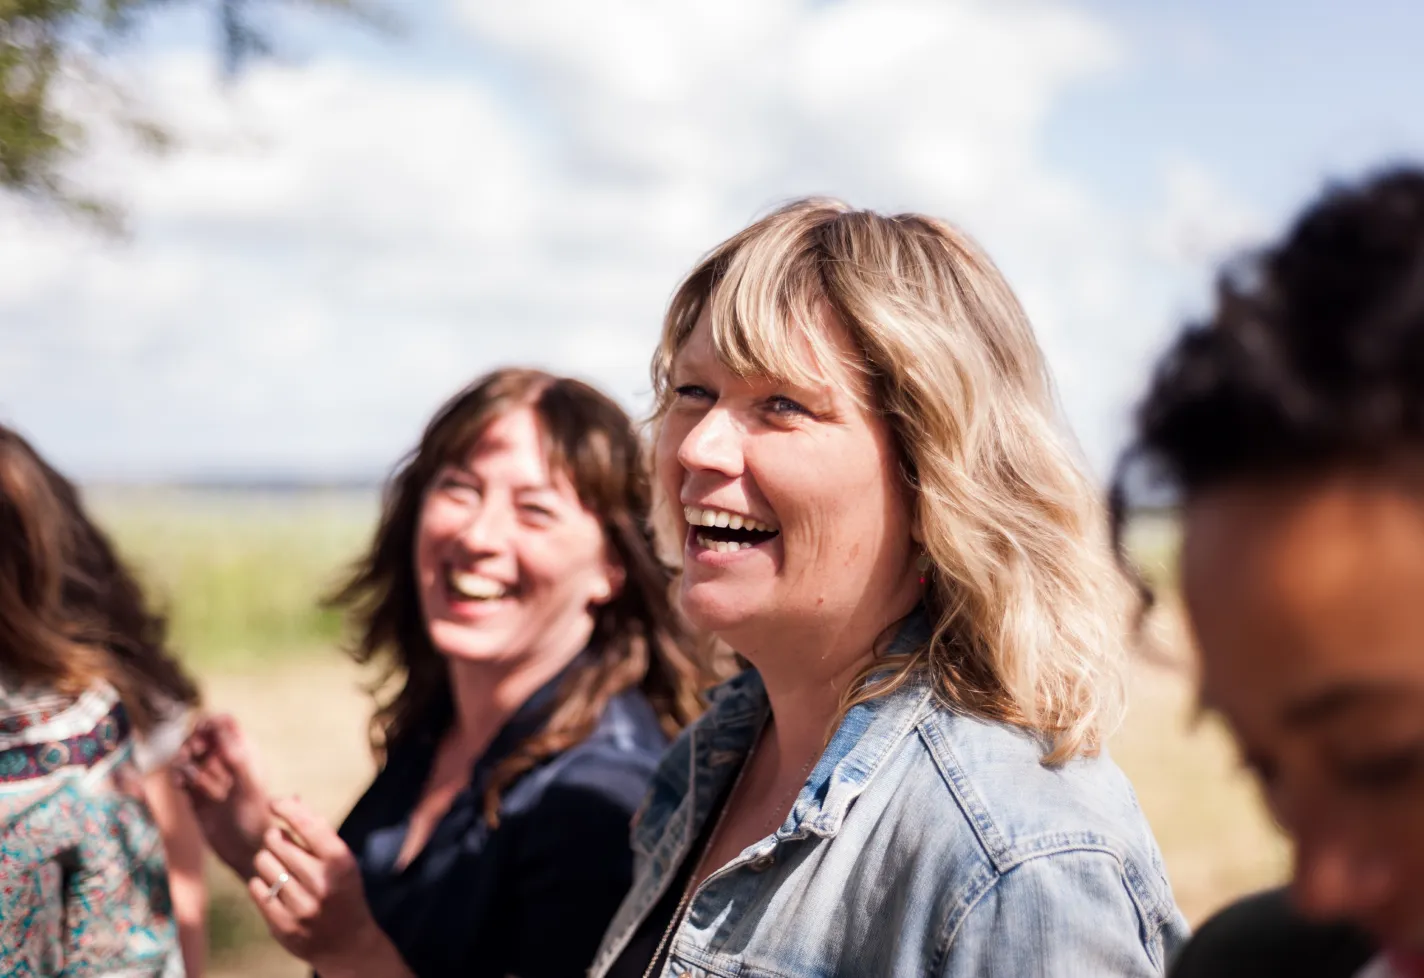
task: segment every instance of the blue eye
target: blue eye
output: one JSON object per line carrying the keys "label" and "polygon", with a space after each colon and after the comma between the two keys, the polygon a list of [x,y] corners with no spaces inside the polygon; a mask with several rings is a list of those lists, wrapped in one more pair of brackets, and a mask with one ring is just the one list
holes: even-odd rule
{"label": "blue eye", "polygon": [[713,399],[713,395],[705,388],[697,385],[683,385],[675,388],[674,391],[675,396],[682,399]]}
{"label": "blue eye", "polygon": [[778,395],[768,399],[768,406],[774,414],[794,414],[811,415],[810,411],[799,403],[785,396]]}

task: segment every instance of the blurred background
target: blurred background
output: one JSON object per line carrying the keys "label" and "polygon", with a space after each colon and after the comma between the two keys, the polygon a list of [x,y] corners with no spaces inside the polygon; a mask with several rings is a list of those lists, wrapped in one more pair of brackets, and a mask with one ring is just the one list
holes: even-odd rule
{"label": "blurred background", "polygon": [[[382,480],[437,404],[472,376],[502,363],[533,364],[595,381],[637,412],[648,407],[647,367],[665,299],[699,254],[767,208],[795,195],[834,194],[864,207],[927,212],[959,223],[984,243],[1024,299],[1055,371],[1064,408],[1097,472],[1105,477],[1151,360],[1177,325],[1208,305],[1214,265],[1272,234],[1325,181],[1424,153],[1422,5],[1408,1],[950,0],[575,0],[260,3],[31,3],[85,11],[60,25],[44,89],[46,116],[25,145],[0,111],[0,417],[86,486],[91,503],[172,616],[175,639],[216,707],[234,711],[260,742],[269,780],[339,818],[370,776],[363,678],[339,655],[340,624],[315,602],[370,536]],[[1281,878],[1288,858],[1218,728],[1193,718],[1190,668],[1140,662],[1131,717],[1113,745],[1157,831],[1180,902],[1194,922],[1236,895]],[[301,974],[268,941],[241,888],[214,872],[213,949],[217,974]],[[1174,536],[1169,516],[1146,513],[1135,528],[1137,552],[1169,588]],[[1170,601],[1154,626],[1161,647],[1185,664],[1188,646]],[[0,4],[0,48],[23,49],[15,4]],[[35,80],[0,61],[9,96]]]}

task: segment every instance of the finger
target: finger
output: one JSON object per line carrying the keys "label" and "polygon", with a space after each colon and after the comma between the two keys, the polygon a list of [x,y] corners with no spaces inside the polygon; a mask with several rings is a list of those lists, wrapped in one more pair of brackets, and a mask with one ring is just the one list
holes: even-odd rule
{"label": "finger", "polygon": [[251,900],[268,925],[274,936],[291,938],[301,933],[302,929],[288,907],[279,900],[268,900],[269,885],[257,876],[248,881],[248,890]]}
{"label": "finger", "polygon": [[274,800],[270,806],[273,813],[287,822],[295,831],[304,847],[320,860],[325,861],[349,856],[349,849],[332,828],[296,797]]}
{"label": "finger", "polygon": [[224,765],[212,758],[192,766],[192,786],[208,800],[217,803],[226,801],[233,788],[233,778]]}
{"label": "finger", "polygon": [[[297,876],[272,853],[265,849],[258,852],[253,864],[257,877],[264,883],[263,899],[270,903],[282,903],[293,919],[298,921],[312,919],[320,909],[319,903]],[[277,886],[285,875],[286,881]]]}
{"label": "finger", "polygon": [[193,726],[180,749],[180,754],[186,759],[199,762],[213,751],[213,740],[210,717],[201,717]]}
{"label": "finger", "polygon": [[251,750],[244,733],[234,717],[224,714],[212,718],[209,728],[213,750],[235,769],[250,767],[253,758]]}
{"label": "finger", "polygon": [[320,898],[324,896],[326,891],[323,868],[320,861],[297,843],[279,826],[274,825],[264,834],[263,841],[267,851],[273,854],[296,880],[300,881],[304,888],[314,896]]}
{"label": "finger", "polygon": [[181,754],[175,757],[169,768],[173,783],[179,788],[188,789],[194,786],[197,773],[195,767],[187,757]]}

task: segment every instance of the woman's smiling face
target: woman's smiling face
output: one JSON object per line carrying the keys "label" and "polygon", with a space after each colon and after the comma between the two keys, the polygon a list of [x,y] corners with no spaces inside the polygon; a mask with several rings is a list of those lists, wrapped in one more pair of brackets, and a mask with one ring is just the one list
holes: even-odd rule
{"label": "woman's smiling face", "polygon": [[[910,491],[903,476],[892,429],[867,401],[852,394],[862,382],[841,362],[821,366],[819,387],[791,385],[768,377],[739,377],[718,360],[708,313],[705,309],[672,362],[673,398],[659,429],[655,464],[667,499],[678,509],[684,534],[683,608],[690,619],[748,656],[778,632],[819,625],[870,608],[907,612],[918,594]],[[845,327],[823,303],[816,326],[845,362],[859,358]]]}
{"label": "woman's smiling face", "polygon": [[567,474],[550,467],[540,425],[533,409],[521,406],[494,420],[460,464],[442,466],[425,493],[415,545],[417,585],[430,638],[437,651],[456,659],[510,664],[529,656],[575,652],[593,630],[593,608],[613,596],[621,572],[610,564],[600,519],[582,503]]}

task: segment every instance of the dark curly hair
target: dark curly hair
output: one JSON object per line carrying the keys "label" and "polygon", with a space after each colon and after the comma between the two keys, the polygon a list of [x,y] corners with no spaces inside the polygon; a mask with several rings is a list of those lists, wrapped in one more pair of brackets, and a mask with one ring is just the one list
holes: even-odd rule
{"label": "dark curly hair", "polygon": [[1208,321],[1187,326],[1163,358],[1136,416],[1135,438],[1119,461],[1111,495],[1112,527],[1121,554],[1130,476],[1145,462],[1147,479],[1186,500],[1223,485],[1245,481],[1291,479],[1342,466],[1379,466],[1404,453],[1424,450],[1424,169],[1396,167],[1353,185],[1334,186],[1304,212],[1280,243],[1228,266],[1220,278],[1215,312]]}

